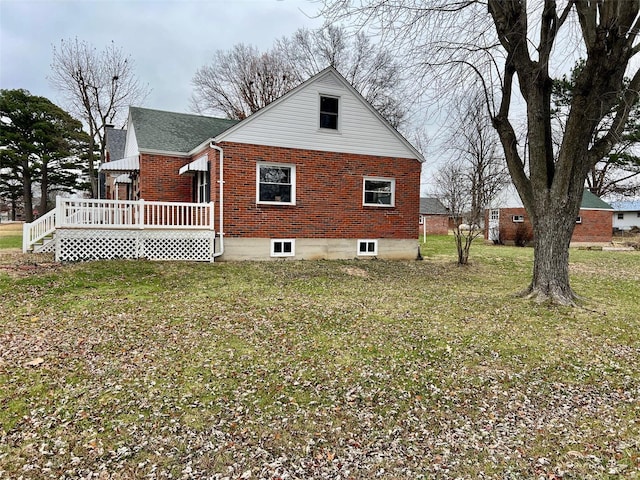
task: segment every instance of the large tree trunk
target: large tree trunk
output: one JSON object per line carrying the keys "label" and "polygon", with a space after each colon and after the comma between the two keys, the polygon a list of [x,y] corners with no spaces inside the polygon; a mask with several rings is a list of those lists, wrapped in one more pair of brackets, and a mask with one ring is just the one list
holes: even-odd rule
{"label": "large tree trunk", "polygon": [[23,186],[23,195],[24,215],[24,221],[30,224],[33,220],[32,186],[31,171],[28,159],[22,162]]}
{"label": "large tree trunk", "polygon": [[96,175],[95,162],[94,152],[95,146],[95,132],[90,122],[89,152],[88,153],[88,172],[91,190],[91,198],[99,198],[97,174]]}
{"label": "large tree trunk", "polygon": [[556,205],[550,204],[547,209],[538,212],[533,222],[534,242],[534,260],[532,282],[524,294],[541,302],[548,301],[555,303],[567,305],[574,305],[577,299],[570,286],[569,271],[569,246],[575,225],[575,214],[563,211]]}
{"label": "large tree trunk", "polygon": [[39,216],[44,215],[48,210],[48,192],[49,188],[48,175],[48,167],[44,161],[41,168],[41,180],[40,178],[41,195],[39,211]]}

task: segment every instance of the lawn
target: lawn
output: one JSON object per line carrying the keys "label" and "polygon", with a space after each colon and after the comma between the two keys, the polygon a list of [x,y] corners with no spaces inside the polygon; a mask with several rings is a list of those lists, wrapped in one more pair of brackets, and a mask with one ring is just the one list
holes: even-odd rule
{"label": "lawn", "polygon": [[0,223],[0,249],[13,249],[22,248],[22,223]]}
{"label": "lawn", "polygon": [[320,261],[195,264],[178,262],[117,261],[58,265],[46,256],[0,255],[0,478],[416,479],[422,478],[577,479],[640,479],[640,252],[571,251],[573,288],[587,299],[584,308],[563,308],[536,304],[513,295],[526,286],[532,264],[532,249],[473,245],[470,267],[455,266],[455,248],[451,237],[429,237],[423,248],[424,261]]}

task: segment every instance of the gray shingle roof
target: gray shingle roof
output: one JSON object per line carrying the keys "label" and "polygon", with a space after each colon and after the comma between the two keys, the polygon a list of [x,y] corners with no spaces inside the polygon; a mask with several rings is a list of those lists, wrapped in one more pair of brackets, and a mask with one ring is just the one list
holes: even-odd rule
{"label": "gray shingle roof", "polygon": [[124,158],[126,138],[126,130],[122,129],[116,129],[112,127],[107,127],[106,132],[106,148],[109,153],[110,159],[112,161]]}
{"label": "gray shingle roof", "polygon": [[130,114],[139,149],[143,150],[147,149],[161,151],[187,153],[208,139],[221,133],[236,124],[239,121],[188,114],[178,113],[135,107],[130,107]]}
{"label": "gray shingle roof", "polygon": [[448,211],[441,202],[437,198],[431,197],[420,197],[420,214],[427,214],[448,215]]}

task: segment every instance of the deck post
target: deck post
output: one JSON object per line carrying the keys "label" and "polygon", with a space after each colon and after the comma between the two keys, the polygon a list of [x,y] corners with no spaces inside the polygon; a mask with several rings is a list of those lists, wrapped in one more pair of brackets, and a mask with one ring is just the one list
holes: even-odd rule
{"label": "deck post", "polygon": [[138,228],[143,229],[144,229],[145,221],[145,215],[144,210],[145,212],[145,206],[144,208],[145,203],[143,199],[140,199],[138,206],[139,210],[137,218],[138,220]]}
{"label": "deck post", "polygon": [[64,207],[63,203],[64,201],[62,197],[58,195],[57,197],[56,195],[56,211],[54,225],[56,229],[60,227],[62,224],[64,216]]}
{"label": "deck post", "polygon": [[27,253],[28,249],[30,246],[30,241],[29,234],[30,230],[29,228],[29,224],[25,222],[23,225],[22,246],[22,251],[23,253]]}

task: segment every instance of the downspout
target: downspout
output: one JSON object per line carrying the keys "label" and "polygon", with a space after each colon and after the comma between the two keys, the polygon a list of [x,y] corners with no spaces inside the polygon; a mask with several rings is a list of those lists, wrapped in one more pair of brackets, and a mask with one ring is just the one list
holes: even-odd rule
{"label": "downspout", "polygon": [[214,253],[213,257],[216,258],[224,254],[224,229],[223,216],[224,210],[223,206],[224,184],[223,172],[224,162],[224,157],[223,148],[216,146],[212,140],[209,147],[219,152],[219,174],[218,178],[219,186],[219,224],[220,246],[220,252]]}

